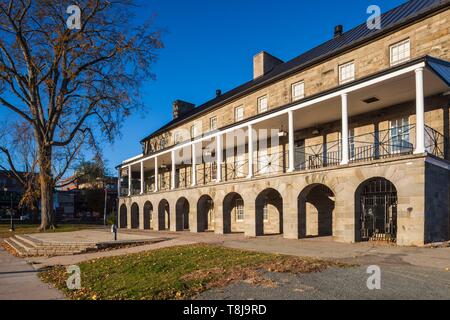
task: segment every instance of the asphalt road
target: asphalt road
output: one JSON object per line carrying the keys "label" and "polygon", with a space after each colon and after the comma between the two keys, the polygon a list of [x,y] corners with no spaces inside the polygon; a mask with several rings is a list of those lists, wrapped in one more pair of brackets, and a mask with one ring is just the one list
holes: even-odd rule
{"label": "asphalt road", "polygon": [[320,273],[296,275],[290,274],[264,273],[264,277],[272,280],[278,286],[274,288],[255,286],[242,282],[233,284],[225,288],[209,290],[196,298],[202,300],[260,300],[264,299],[273,300],[371,300],[377,299],[402,300],[418,299],[423,300],[450,300],[450,273],[434,269],[411,266],[407,267],[401,266],[386,265],[381,267],[381,290],[368,290],[367,281],[370,276],[367,272],[367,266],[362,266],[350,268],[332,268]]}

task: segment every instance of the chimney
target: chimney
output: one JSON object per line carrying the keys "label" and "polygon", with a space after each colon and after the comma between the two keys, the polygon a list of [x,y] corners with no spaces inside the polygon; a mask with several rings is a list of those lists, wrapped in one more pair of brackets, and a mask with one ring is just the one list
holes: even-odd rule
{"label": "chimney", "polygon": [[195,108],[195,105],[191,103],[180,100],[177,100],[173,102],[173,118],[174,120],[184,115],[189,112]]}
{"label": "chimney", "polygon": [[341,25],[337,25],[336,27],[335,25],[334,32],[334,38],[338,38],[338,37],[342,36],[343,32],[343,26]]}
{"label": "chimney", "polygon": [[276,66],[285,62],[275,57],[264,51],[263,51],[254,56],[253,60],[254,68],[254,79],[255,79],[264,75],[271,71]]}
{"label": "chimney", "polygon": [[222,95],[222,91],[219,89],[217,89],[216,92],[216,97],[220,97]]}

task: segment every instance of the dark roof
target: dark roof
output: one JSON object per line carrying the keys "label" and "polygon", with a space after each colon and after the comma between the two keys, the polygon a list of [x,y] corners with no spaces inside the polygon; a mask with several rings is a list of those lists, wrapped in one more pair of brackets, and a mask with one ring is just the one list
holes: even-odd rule
{"label": "dark roof", "polygon": [[450,86],[450,62],[437,59],[433,58],[429,58],[428,60],[428,64],[435,72],[447,85],[448,86]]}
{"label": "dark roof", "polygon": [[377,37],[416,20],[433,12],[449,6],[450,0],[411,0],[387,12],[382,15],[382,29],[378,30],[371,30],[367,28],[366,23],[360,25],[344,33],[339,37],[330,40],[285,63],[278,65],[272,70],[264,76],[257,78],[231,90],[216,98],[207,102],[188,113],[170,122],[142,140],[143,142],[193,117],[210,110],[251,91],[306,68],[332,56]]}

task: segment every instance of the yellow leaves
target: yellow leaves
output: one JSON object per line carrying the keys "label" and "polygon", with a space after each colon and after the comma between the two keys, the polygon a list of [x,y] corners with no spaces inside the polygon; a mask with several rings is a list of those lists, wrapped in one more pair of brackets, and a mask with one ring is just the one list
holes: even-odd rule
{"label": "yellow leaves", "polygon": [[91,299],[93,300],[97,300],[97,295],[95,294],[93,295],[92,295]]}

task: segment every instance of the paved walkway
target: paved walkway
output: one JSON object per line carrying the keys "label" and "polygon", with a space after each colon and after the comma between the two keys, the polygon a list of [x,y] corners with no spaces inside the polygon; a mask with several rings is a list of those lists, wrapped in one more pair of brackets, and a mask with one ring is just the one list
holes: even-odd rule
{"label": "paved walkway", "polygon": [[34,268],[26,263],[25,259],[18,258],[11,255],[2,248],[0,246],[0,300],[49,300],[64,299],[64,296],[57,290],[47,285],[40,281]]}

